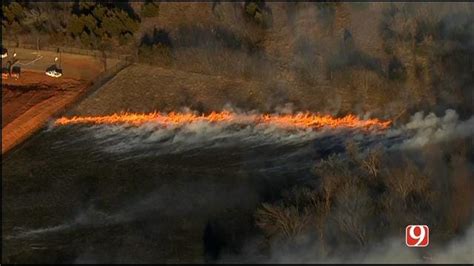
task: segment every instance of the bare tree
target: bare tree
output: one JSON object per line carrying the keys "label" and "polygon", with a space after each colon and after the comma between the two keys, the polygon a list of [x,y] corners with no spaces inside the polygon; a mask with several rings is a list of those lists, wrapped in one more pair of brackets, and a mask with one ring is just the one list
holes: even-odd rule
{"label": "bare tree", "polygon": [[374,149],[370,150],[366,156],[361,160],[361,164],[362,168],[366,170],[371,176],[372,177],[376,178],[378,176],[380,169],[381,165],[382,153],[382,148],[379,146]]}
{"label": "bare tree", "polygon": [[332,217],[337,224],[340,230],[353,239],[360,245],[363,246],[367,244],[368,240],[368,222],[370,218],[370,214],[373,206],[372,201],[368,195],[365,187],[359,186],[353,182],[347,182],[339,189],[336,198],[336,204],[334,208]]}
{"label": "bare tree", "polygon": [[48,22],[48,17],[46,13],[42,12],[38,9],[31,9],[27,11],[25,11],[25,17],[23,23],[23,25],[27,26],[30,31],[36,36],[36,48],[39,53],[39,46],[41,32],[42,33],[46,31],[46,27],[45,27],[47,20]]}
{"label": "bare tree", "polygon": [[269,237],[281,236],[287,240],[292,240],[303,232],[306,228],[309,223],[309,215],[306,213],[300,213],[294,206],[288,207],[276,206],[268,204],[263,204],[261,208],[257,210],[256,215],[257,225],[264,230]]}
{"label": "bare tree", "polygon": [[325,207],[326,211],[329,211],[332,201],[332,199],[339,187],[342,183],[346,182],[347,179],[351,178],[352,174],[347,162],[341,158],[336,155],[330,155],[327,159],[320,161],[317,165],[315,170],[316,174],[322,178],[322,191],[323,191]]}

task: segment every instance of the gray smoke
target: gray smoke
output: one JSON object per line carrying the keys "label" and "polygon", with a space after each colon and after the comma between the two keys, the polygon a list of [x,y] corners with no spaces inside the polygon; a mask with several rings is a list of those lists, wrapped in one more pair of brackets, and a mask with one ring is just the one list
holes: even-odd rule
{"label": "gray smoke", "polygon": [[405,240],[401,238],[389,238],[371,249],[367,252],[348,256],[343,258],[327,256],[318,251],[322,248],[314,245],[308,246],[296,252],[286,252],[280,247],[273,248],[271,258],[264,262],[273,263],[474,263],[474,256],[472,251],[474,247],[474,225],[471,225],[466,234],[453,240],[449,243],[445,244],[441,243],[429,243],[436,246],[428,251],[424,252],[423,248],[410,248],[405,245]]}
{"label": "gray smoke", "polygon": [[425,116],[423,112],[419,112],[413,115],[408,123],[399,129],[396,129],[389,134],[396,134],[400,132],[409,132],[413,134],[412,136],[401,143],[399,147],[404,148],[418,148],[430,143],[434,143],[451,140],[451,139],[467,137],[474,135],[474,116],[469,119],[461,122],[458,115],[455,110],[449,109],[445,111],[445,116],[437,117],[433,112]]}
{"label": "gray smoke", "polygon": [[[177,153],[185,154],[196,151],[203,152],[217,148],[239,146],[250,150],[267,145],[272,146],[287,145],[293,148],[286,153],[270,155],[278,162],[274,165],[283,165],[292,168],[298,166],[302,157],[307,159],[304,163],[314,164],[314,159],[310,155],[315,152],[314,148],[323,146],[332,151],[335,142],[342,143],[350,138],[367,143],[383,143],[390,147],[398,149],[416,148],[432,143],[446,141],[454,138],[470,136],[474,134],[474,117],[462,122],[454,110],[447,110],[443,116],[419,113],[414,114],[408,123],[381,133],[364,133],[355,131],[326,129],[320,131],[296,129],[291,130],[267,125],[249,125],[237,126],[231,123],[214,124],[201,121],[178,127],[165,127],[151,122],[137,127],[124,125],[81,125],[58,127],[51,127],[45,134],[53,134],[63,130],[71,133],[71,138],[59,141],[53,145],[52,149],[76,149],[93,148],[96,152],[115,155],[118,160],[149,156],[156,156]],[[166,215],[206,210],[212,213],[211,204],[218,209],[228,206],[238,206],[248,201],[258,201],[248,195],[255,195],[244,188],[235,190],[232,194],[210,184],[189,182],[185,187],[173,188],[165,186],[139,200],[110,213],[99,212],[94,206],[82,211],[70,221],[50,227],[22,230],[11,238],[34,238],[63,231],[83,227],[119,224],[133,221],[150,212],[154,212]],[[321,247],[312,245],[295,252],[286,252],[284,248],[275,246],[270,261],[263,260],[263,262],[337,263],[354,261],[370,263],[379,262],[472,262],[472,256],[469,252],[473,245],[474,226],[464,236],[443,247],[436,246],[425,258],[418,251],[404,247],[404,240],[399,238],[390,238],[371,250],[344,258],[329,257],[321,252]],[[250,155],[244,163],[249,163],[261,159]],[[291,112],[291,105],[281,107],[281,112]],[[237,199],[232,203],[219,201],[223,198]],[[179,203],[175,202],[176,197],[182,199]],[[247,195],[244,199],[239,195]]]}
{"label": "gray smoke", "polygon": [[[418,148],[431,143],[436,143],[474,135],[474,116],[467,120],[462,121],[455,110],[447,109],[444,116],[437,117],[433,112],[426,115],[422,112],[415,113],[407,124],[398,127],[394,127],[383,133],[376,131],[361,134],[360,130],[334,129],[325,128],[316,130],[297,128],[289,129],[267,124],[257,124],[239,123],[239,119],[235,122],[210,123],[205,121],[198,121],[179,126],[171,125],[164,126],[158,123],[151,122],[138,126],[122,125],[80,125],[64,126],[74,128],[76,136],[68,140],[57,142],[54,148],[75,147],[81,147],[80,143],[93,141],[101,152],[123,155],[122,159],[141,157],[148,157],[169,154],[182,153],[195,150],[205,150],[238,146],[253,149],[267,145],[301,145],[316,141],[323,138],[331,137],[341,142],[351,139],[362,141],[381,141],[387,148],[400,149],[407,149]],[[280,113],[291,113],[292,105],[288,104],[278,109]],[[256,113],[246,113],[246,119]],[[52,127],[50,130],[63,130]]]}

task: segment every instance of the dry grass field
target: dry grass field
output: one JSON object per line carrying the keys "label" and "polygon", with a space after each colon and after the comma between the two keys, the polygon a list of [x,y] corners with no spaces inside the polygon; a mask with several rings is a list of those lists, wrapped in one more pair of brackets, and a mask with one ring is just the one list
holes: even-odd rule
{"label": "dry grass field", "polygon": [[133,65],[123,70],[109,82],[102,87],[92,96],[79,103],[70,113],[76,115],[94,115],[128,111],[133,112],[170,111],[183,107],[187,107],[204,112],[223,109],[227,104],[231,104],[235,107],[246,107],[251,109],[268,110],[280,104],[286,103],[289,97],[296,99],[298,95],[278,95],[277,84],[267,84],[256,81],[249,81],[220,76],[212,76],[169,69],[154,66],[142,65]]}

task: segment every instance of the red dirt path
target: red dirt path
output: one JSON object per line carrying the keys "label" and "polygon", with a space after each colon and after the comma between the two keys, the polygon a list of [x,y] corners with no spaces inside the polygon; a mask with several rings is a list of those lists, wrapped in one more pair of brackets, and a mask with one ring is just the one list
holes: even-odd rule
{"label": "red dirt path", "polygon": [[79,80],[68,78],[52,78],[47,76],[43,73],[24,71],[19,80],[10,79],[2,80],[2,154],[10,149],[17,144],[24,140],[42,126],[50,117],[70,104],[87,88],[89,82],[83,80]]}

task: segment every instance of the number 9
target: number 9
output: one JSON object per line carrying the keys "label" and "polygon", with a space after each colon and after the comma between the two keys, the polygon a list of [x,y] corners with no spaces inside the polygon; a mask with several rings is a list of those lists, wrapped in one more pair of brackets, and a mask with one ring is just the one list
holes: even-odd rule
{"label": "number 9", "polygon": [[[409,230],[409,234],[411,238],[417,240],[418,242],[413,246],[419,246],[423,241],[425,237],[426,232],[425,231],[424,227],[420,225],[414,225],[416,226],[411,226]],[[420,232],[417,236],[415,233],[415,229],[418,228],[419,228]]]}

